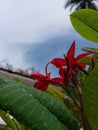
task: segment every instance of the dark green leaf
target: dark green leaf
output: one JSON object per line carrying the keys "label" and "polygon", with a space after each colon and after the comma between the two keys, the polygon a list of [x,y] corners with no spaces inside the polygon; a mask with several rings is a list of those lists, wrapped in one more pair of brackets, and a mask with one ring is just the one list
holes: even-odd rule
{"label": "dark green leaf", "polygon": [[46,93],[40,91],[31,87],[25,85],[19,82],[14,81],[12,80],[8,80],[0,77],[0,106],[3,110],[7,111],[7,110],[15,117],[19,120],[21,121],[31,128],[35,127],[35,130],[44,130],[48,129],[55,130],[53,129],[60,130],[67,130],[67,126],[69,130],[73,129],[74,130],[79,130],[78,125],[78,123],[74,116],[72,114],[64,104],[56,99],[52,96]]}
{"label": "dark green leaf", "polygon": [[[0,108],[4,110],[9,113],[21,122],[22,122],[30,128],[32,129],[39,130],[55,130],[53,129],[60,130],[68,130],[66,126],[59,121],[55,115],[54,115],[36,99],[30,94],[28,94],[24,88],[20,88],[18,82],[12,81],[12,83],[10,84],[11,81],[2,79],[0,78],[1,81],[0,86]],[[4,80],[4,83],[2,83],[3,81]]]}

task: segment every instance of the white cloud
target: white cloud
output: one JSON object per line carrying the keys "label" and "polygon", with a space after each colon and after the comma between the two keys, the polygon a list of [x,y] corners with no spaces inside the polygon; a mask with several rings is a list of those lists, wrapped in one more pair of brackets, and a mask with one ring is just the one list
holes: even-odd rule
{"label": "white cloud", "polygon": [[63,8],[64,6],[65,0],[24,0],[1,0],[0,3],[0,41],[1,41],[7,44],[8,43],[13,42],[13,44],[17,42],[18,43],[34,43],[39,42],[42,40],[44,40],[53,36],[54,37],[58,35],[63,35],[68,33],[68,30],[70,27],[69,19],[68,14],[69,12]]}
{"label": "white cloud", "polygon": [[0,0],[0,61],[7,59],[9,63],[13,64],[14,67],[26,68],[26,66],[24,60],[24,53],[27,51],[21,48],[20,47],[21,43],[22,45],[32,43],[32,44],[41,42],[44,40],[46,40],[52,37],[56,37],[61,35],[65,35],[69,34],[70,24],[69,19],[69,15],[68,17],[69,12],[68,11],[64,9],[64,6],[65,0]]}
{"label": "white cloud", "polygon": [[15,68],[23,68],[24,69],[29,67],[29,64],[25,63],[25,60],[24,62],[25,58],[24,55],[26,51],[26,50],[25,46],[24,49],[22,46],[15,44],[17,45],[13,44],[6,44],[6,47],[5,44],[2,44],[0,47],[0,66],[3,65],[5,66],[6,61],[9,65],[10,64]]}

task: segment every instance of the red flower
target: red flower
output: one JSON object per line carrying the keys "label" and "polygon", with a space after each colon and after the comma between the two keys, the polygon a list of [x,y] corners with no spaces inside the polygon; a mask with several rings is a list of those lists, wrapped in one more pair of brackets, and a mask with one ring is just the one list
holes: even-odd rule
{"label": "red flower", "polygon": [[63,79],[64,78],[60,77],[50,78],[50,73],[46,73],[46,75],[45,76],[40,73],[36,72],[37,73],[32,73],[31,76],[32,78],[37,80],[37,81],[34,85],[34,87],[43,91],[45,91],[48,87],[49,84],[57,85],[58,83],[62,83]]}
{"label": "red flower", "polygon": [[74,57],[75,53],[75,41],[74,41],[71,46],[66,55],[64,55],[64,59],[62,58],[55,58],[50,61],[46,66],[46,71],[49,64],[52,64],[58,68],[59,68],[59,74],[64,77],[65,77],[65,79],[69,82],[73,77],[71,76],[78,73],[78,70],[80,70],[87,74],[88,74],[86,70],[85,71],[86,64],[82,62],[80,62],[80,58],[81,59],[91,54],[96,54],[96,52],[89,52],[78,55],[75,59],[75,55]]}

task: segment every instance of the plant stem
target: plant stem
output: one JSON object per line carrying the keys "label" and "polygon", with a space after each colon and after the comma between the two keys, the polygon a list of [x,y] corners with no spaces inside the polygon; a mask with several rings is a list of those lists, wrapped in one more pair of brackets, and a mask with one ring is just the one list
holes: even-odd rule
{"label": "plant stem", "polygon": [[91,130],[89,128],[88,121],[84,113],[83,103],[82,96],[81,94],[81,100],[80,98],[81,106],[81,115],[83,123],[83,130]]}
{"label": "plant stem", "polygon": [[81,109],[81,107],[79,103],[71,93],[66,87],[67,94],[68,93],[78,108]]}
{"label": "plant stem", "polygon": [[83,88],[82,83],[81,85],[81,80],[79,79],[77,79],[78,83],[78,89],[77,89],[79,94],[80,95],[78,95],[80,99],[81,111],[81,115],[83,123],[83,130],[91,130],[89,128],[88,121],[84,112],[83,101],[82,92],[79,91],[79,88]]}

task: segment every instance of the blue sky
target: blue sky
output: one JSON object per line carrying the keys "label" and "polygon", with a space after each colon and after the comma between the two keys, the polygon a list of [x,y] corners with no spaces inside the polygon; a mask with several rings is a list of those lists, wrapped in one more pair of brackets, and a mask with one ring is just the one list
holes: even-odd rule
{"label": "blue sky", "polygon": [[62,55],[66,52],[73,40],[76,40],[77,44],[76,48],[78,53],[80,52],[80,48],[86,46],[98,46],[95,44],[87,41],[77,34],[73,28],[70,22],[69,15],[69,9],[65,10],[64,7],[66,0],[14,0],[0,0],[0,52],[0,61],[5,60],[6,60],[15,67],[18,68],[22,68],[24,69],[29,67],[33,67],[38,70],[42,72],[43,72],[45,64],[52,58],[55,57],[62,57]]}

